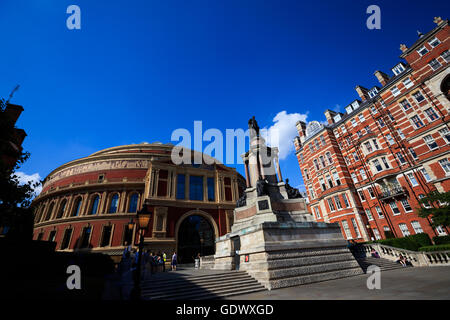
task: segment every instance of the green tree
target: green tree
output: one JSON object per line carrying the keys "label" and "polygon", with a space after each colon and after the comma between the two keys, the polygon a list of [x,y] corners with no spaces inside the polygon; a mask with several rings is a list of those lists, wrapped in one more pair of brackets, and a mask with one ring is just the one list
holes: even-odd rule
{"label": "green tree", "polygon": [[35,183],[31,182],[20,184],[15,171],[31,156],[28,152],[24,152],[21,147],[16,144],[18,131],[9,115],[7,111],[7,103],[4,99],[0,99],[0,226],[8,238],[15,238],[19,237],[23,239],[30,238],[33,230],[33,215],[32,211],[29,207],[34,196],[34,190],[41,182]]}
{"label": "green tree", "polygon": [[433,227],[443,226],[444,227],[450,226],[450,192],[443,193],[436,191],[432,191],[419,201],[423,206],[418,209],[418,215],[423,218],[431,217]]}

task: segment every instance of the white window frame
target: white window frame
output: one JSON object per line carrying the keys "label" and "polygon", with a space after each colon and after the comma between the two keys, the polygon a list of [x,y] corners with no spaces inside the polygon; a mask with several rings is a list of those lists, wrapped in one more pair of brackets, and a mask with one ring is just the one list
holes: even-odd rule
{"label": "white window frame", "polygon": [[370,210],[371,209],[365,209],[365,212],[368,219],[368,221],[373,221],[374,219],[372,214]]}
{"label": "white window frame", "polygon": [[346,238],[347,239],[353,239],[351,234],[351,230],[350,229],[347,221],[346,220],[342,220],[341,222],[343,231],[344,231]]}
{"label": "white window frame", "polygon": [[428,64],[432,69],[434,71],[440,68],[442,65],[436,58],[434,59],[432,59]]}
{"label": "white window frame", "polygon": [[406,175],[411,183],[412,186],[414,187],[419,185],[419,182],[418,184],[417,180],[412,172],[408,172],[410,173],[406,173]]}
{"label": "white window frame", "polygon": [[[427,146],[429,147],[430,151],[438,149],[439,147],[437,143],[434,138],[433,138],[431,134],[424,136],[423,139]],[[432,145],[435,145],[433,148]]]}
{"label": "white window frame", "polygon": [[336,210],[336,208],[332,199],[333,198],[328,198],[327,201],[331,212],[337,211]]}
{"label": "white window frame", "polygon": [[446,140],[447,143],[450,143],[450,130],[446,127],[443,128],[437,131],[440,133],[444,140]]}
{"label": "white window frame", "polygon": [[391,92],[394,97],[400,95],[401,93],[399,89],[397,89],[399,88],[395,86],[389,90],[391,91]]}
{"label": "white window frame", "polygon": [[442,52],[440,56],[444,59],[444,61],[448,62],[446,63],[450,62],[450,50],[444,50],[446,51]]}
{"label": "white window frame", "polygon": [[361,238],[361,234],[360,232],[357,224],[355,218],[351,218],[351,220],[353,227],[355,231],[356,237],[357,239]]}
{"label": "white window frame", "polygon": [[398,224],[398,226],[404,237],[411,235],[411,234],[406,224],[407,223],[402,223]]}
{"label": "white window frame", "polygon": [[[391,209],[391,212],[392,210],[394,216],[399,215],[400,215],[401,212],[400,211],[395,201],[391,201],[390,203],[389,201],[389,205]],[[397,209],[398,211],[398,213],[395,213],[394,209]]]}
{"label": "white window frame", "polygon": [[[407,199],[403,199],[399,201],[401,202],[403,209],[404,207],[404,211],[408,213],[413,211],[412,208]],[[405,205],[405,201],[407,205],[407,207]],[[410,208],[408,209],[407,209],[408,206]]]}
{"label": "white window frame", "polygon": [[410,78],[405,78],[407,79],[403,80],[403,84],[407,89],[413,86],[414,84]]}
{"label": "white window frame", "polygon": [[372,229],[375,236],[376,241],[377,240],[380,240],[381,238],[381,236],[377,228],[374,228]]}
{"label": "white window frame", "polygon": [[[421,57],[427,54],[430,51],[424,46],[423,46],[418,49],[417,50],[417,51]],[[427,52],[424,52],[425,51]]]}
{"label": "white window frame", "polygon": [[434,37],[434,38],[428,41],[428,44],[433,48],[434,48],[440,44],[442,42],[436,37]]}
{"label": "white window frame", "polygon": [[380,207],[379,206],[375,206],[375,211],[377,212],[379,219],[384,219],[384,216]]}
{"label": "white window frame", "polygon": [[[415,92],[412,94],[414,98],[417,102],[418,103],[420,103],[425,100],[425,98],[421,92],[420,91],[416,91],[418,92]],[[418,96],[419,96],[419,94],[422,99],[419,101],[420,100],[416,97]]]}
{"label": "white window frame", "polygon": [[421,226],[419,221],[411,221],[411,226],[412,226],[415,233],[415,234],[424,233],[424,232]]}
{"label": "white window frame", "polygon": [[419,170],[423,176],[425,178],[426,182],[430,182],[432,180],[430,176],[426,170],[425,168],[420,168]]}
{"label": "white window frame", "polygon": [[450,175],[450,162],[447,158],[443,158],[445,159],[442,159],[438,161],[440,165],[446,174],[446,175]]}

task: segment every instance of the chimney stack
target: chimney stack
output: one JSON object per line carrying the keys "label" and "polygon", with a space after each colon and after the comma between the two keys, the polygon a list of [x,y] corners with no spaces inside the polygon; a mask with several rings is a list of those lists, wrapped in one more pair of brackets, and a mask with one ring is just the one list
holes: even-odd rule
{"label": "chimney stack", "polygon": [[327,109],[324,113],[326,118],[328,122],[328,124],[333,124],[334,122],[334,121],[333,117],[338,114],[337,113],[337,112]]}
{"label": "chimney stack", "polygon": [[294,141],[295,150],[299,150],[302,146],[302,144],[300,140],[300,137],[296,136],[295,138],[294,136],[293,143]]}
{"label": "chimney stack", "polygon": [[382,86],[385,86],[387,82],[388,82],[390,77],[386,74],[378,70],[374,73],[378,80]]}
{"label": "chimney stack", "polygon": [[306,123],[302,121],[298,121],[296,124],[296,126],[300,139],[300,141],[304,141],[306,137]]}
{"label": "chimney stack", "polygon": [[364,101],[368,99],[369,99],[368,90],[367,88],[357,85],[356,88],[355,88],[360,98]]}

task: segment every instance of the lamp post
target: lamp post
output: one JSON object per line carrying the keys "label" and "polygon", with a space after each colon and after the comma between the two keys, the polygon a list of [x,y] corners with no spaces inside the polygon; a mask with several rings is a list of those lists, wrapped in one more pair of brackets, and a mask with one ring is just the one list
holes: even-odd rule
{"label": "lamp post", "polygon": [[141,296],[141,284],[140,286],[141,278],[141,274],[142,254],[144,242],[144,232],[147,228],[151,218],[152,212],[148,211],[147,207],[145,204],[142,209],[137,212],[138,227],[138,231],[140,236],[139,241],[139,246],[138,261],[136,271],[134,278],[134,287],[131,293],[132,300],[140,300]]}

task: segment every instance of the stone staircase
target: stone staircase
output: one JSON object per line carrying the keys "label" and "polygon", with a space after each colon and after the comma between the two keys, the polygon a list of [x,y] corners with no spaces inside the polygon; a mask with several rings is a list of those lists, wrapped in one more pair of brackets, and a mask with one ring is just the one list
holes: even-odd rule
{"label": "stone staircase", "polygon": [[379,267],[380,267],[381,271],[392,270],[396,269],[405,268],[400,264],[395,262],[387,259],[381,258],[376,258],[369,256],[370,257],[357,258],[357,260],[364,272],[366,273],[367,269],[370,265],[375,265]]}
{"label": "stone staircase", "polygon": [[245,272],[242,271],[202,272],[196,270],[191,272],[178,273],[178,271],[153,275],[149,280],[143,282],[142,289],[142,298],[148,300],[172,300],[185,299],[190,300],[219,299],[230,296],[243,294],[266,290],[263,286]]}
{"label": "stone staircase", "polygon": [[322,247],[296,250],[282,251],[273,251],[268,253],[268,257],[264,260],[258,261],[253,261],[253,270],[246,270],[255,278],[268,289],[274,289],[300,285],[354,276],[363,274],[362,268],[347,247],[343,246],[335,247]]}

